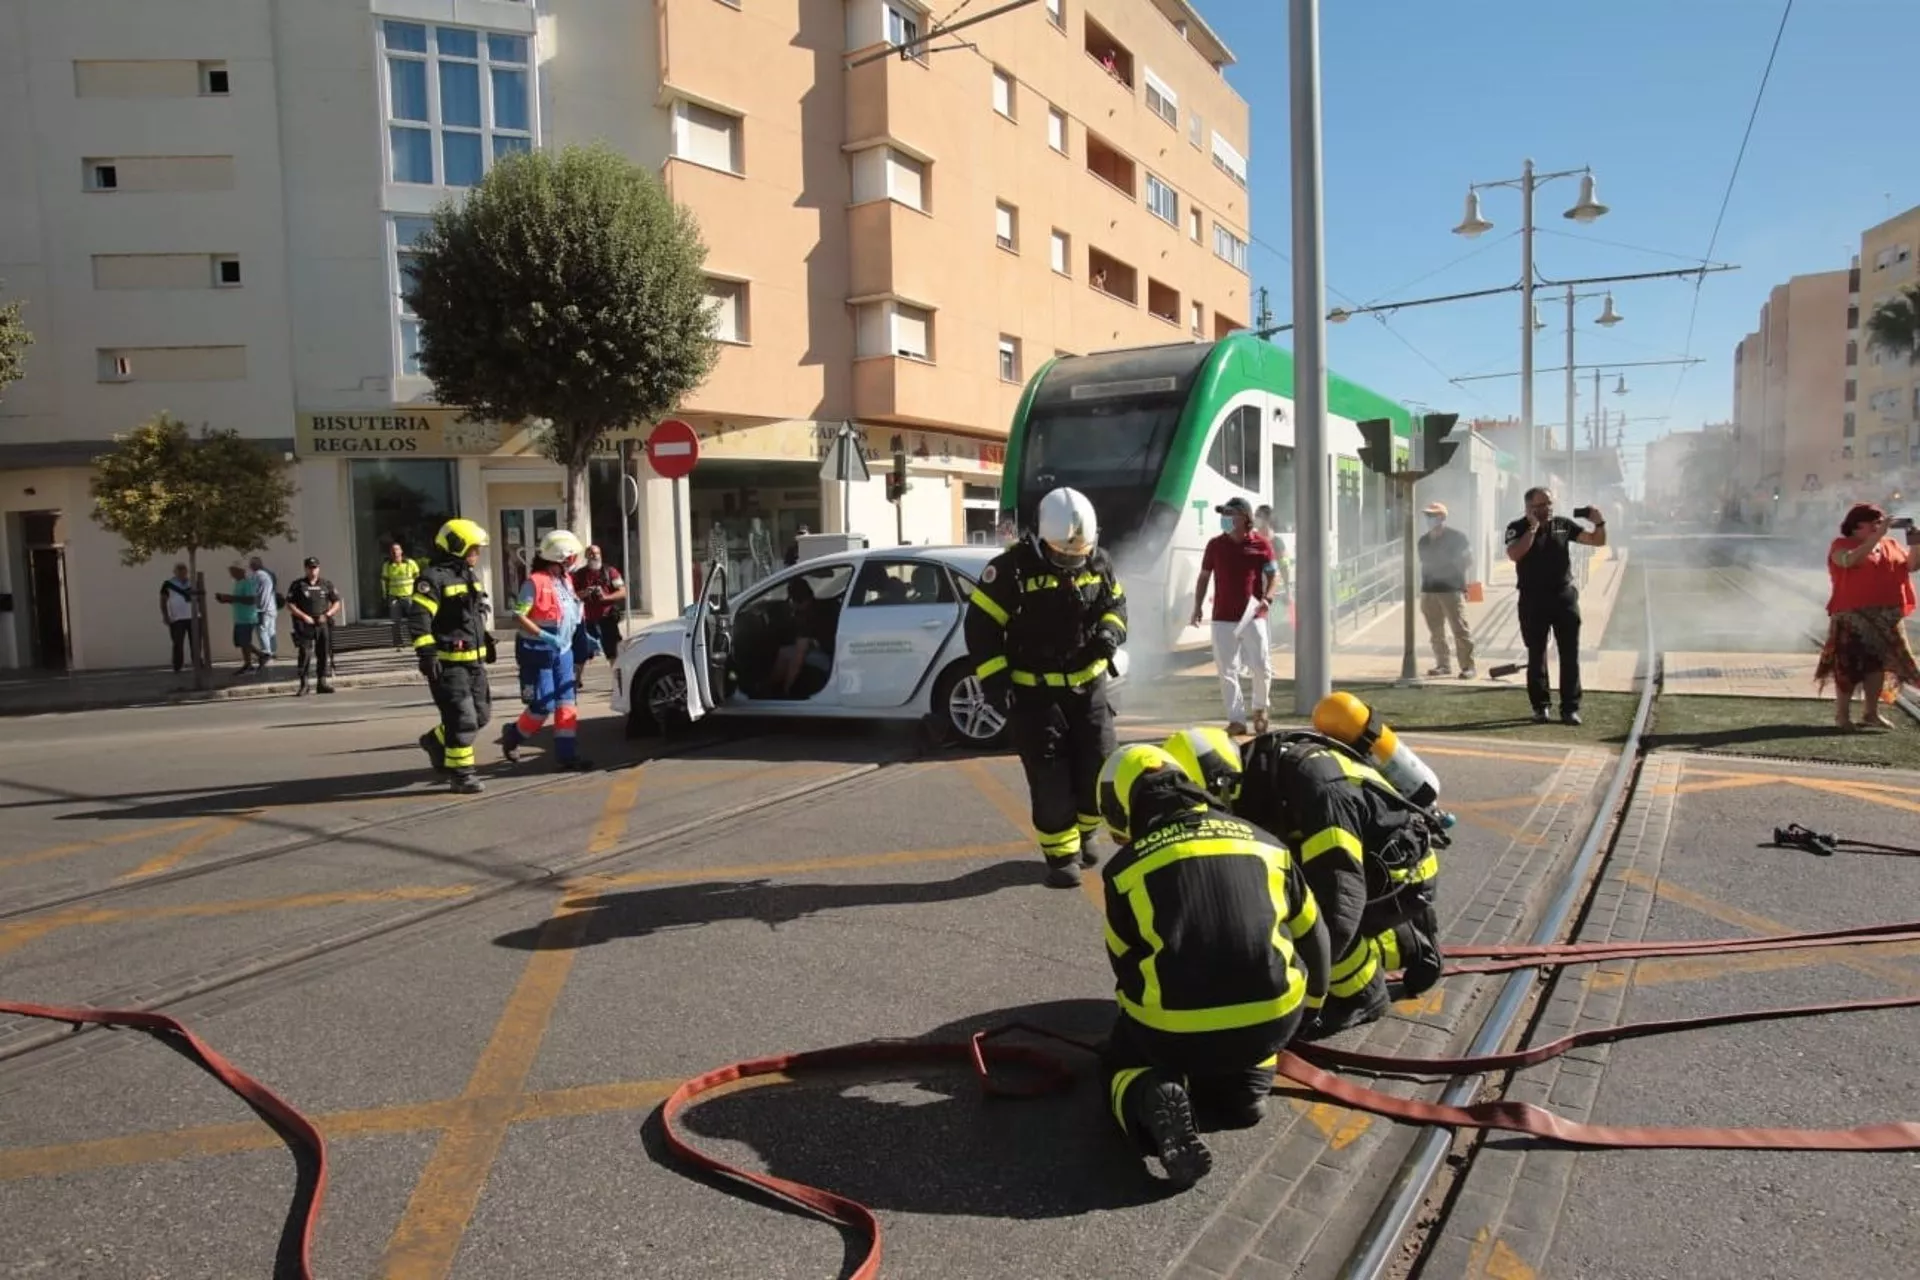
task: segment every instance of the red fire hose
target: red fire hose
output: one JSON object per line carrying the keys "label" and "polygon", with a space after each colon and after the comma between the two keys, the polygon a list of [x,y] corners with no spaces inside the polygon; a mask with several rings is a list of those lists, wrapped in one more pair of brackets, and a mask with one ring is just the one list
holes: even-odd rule
{"label": "red fire hose", "polygon": [[[1840,1013],[1920,1007],[1920,994],[1636,1023],[1581,1031],[1547,1044],[1475,1058],[1422,1058],[1375,1055],[1313,1045],[1280,1053],[1276,1075],[1342,1106],[1410,1124],[1510,1131],[1582,1148],[1769,1150],[1856,1152],[1920,1150],[1920,1121],[1889,1122],[1842,1129],[1713,1128],[1603,1125],[1574,1121],[1533,1105],[1499,1100],[1455,1108],[1397,1096],[1335,1076],[1328,1068],[1401,1075],[1467,1076],[1536,1065],[1579,1047],[1749,1022],[1803,1018]],[[725,1085],[758,1077],[917,1065],[971,1066],[988,1096],[1029,1097],[1065,1088],[1076,1074],[1060,1056],[1029,1046],[992,1042],[1020,1030],[1092,1052],[1096,1047],[1039,1027],[1015,1022],[956,1041],[878,1041],[744,1060],[685,1081],[662,1106],[663,1131],[670,1151],[688,1165],[757,1187],[865,1238],[868,1247],[851,1280],[871,1280],[880,1273],[882,1226],[868,1206],[830,1191],[736,1166],[698,1150],[676,1129],[674,1120],[693,1100]],[[0,1013],[80,1024],[127,1027],[177,1039],[197,1063],[256,1109],[312,1160],[312,1188],[297,1192],[288,1217],[298,1228],[297,1280],[312,1280],[311,1246],[327,1182],[326,1147],[318,1128],[278,1095],[233,1065],[173,1018],[150,1012],[87,1009],[0,1001]],[[1449,975],[1678,956],[1718,955],[1920,940],[1920,921],[1806,933],[1686,942],[1569,944],[1445,949],[1446,956],[1481,962],[1450,968]],[[1014,1084],[994,1072],[1018,1068],[1025,1078]]]}

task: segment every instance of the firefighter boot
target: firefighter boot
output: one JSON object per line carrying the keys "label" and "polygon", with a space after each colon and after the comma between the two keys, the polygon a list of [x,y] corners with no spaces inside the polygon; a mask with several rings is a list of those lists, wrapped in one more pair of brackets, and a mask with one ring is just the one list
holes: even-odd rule
{"label": "firefighter boot", "polygon": [[421,735],[417,741],[420,746],[427,755],[432,768],[437,775],[444,776],[448,773],[444,760],[443,750],[436,730],[429,730]]}
{"label": "firefighter boot", "polygon": [[1080,847],[1079,862],[1083,868],[1092,868],[1100,864],[1100,855],[1093,846],[1102,827],[1102,822],[1097,815],[1090,818],[1084,815],[1079,818]]}
{"label": "firefighter boot", "polygon": [[455,774],[451,786],[451,791],[456,794],[478,794],[483,792],[485,788],[479,777],[471,772],[463,771]]}
{"label": "firefighter boot", "polygon": [[1072,854],[1061,857],[1047,856],[1045,860],[1047,868],[1043,883],[1048,887],[1061,888],[1077,888],[1082,882],[1081,865],[1081,854]]}
{"label": "firefighter boot", "polygon": [[1158,1158],[1168,1182],[1178,1188],[1189,1188],[1211,1171],[1212,1155],[1196,1128],[1189,1096],[1181,1083],[1148,1077],[1139,1081],[1129,1092],[1127,1102],[1129,1114],[1149,1140],[1151,1153]]}
{"label": "firefighter boot", "polygon": [[1351,996],[1328,995],[1317,1020],[1309,1027],[1303,1027],[1295,1038],[1303,1042],[1316,1041],[1352,1028],[1372,1023],[1385,1015],[1390,1005],[1390,997],[1384,977],[1378,975],[1365,988]]}

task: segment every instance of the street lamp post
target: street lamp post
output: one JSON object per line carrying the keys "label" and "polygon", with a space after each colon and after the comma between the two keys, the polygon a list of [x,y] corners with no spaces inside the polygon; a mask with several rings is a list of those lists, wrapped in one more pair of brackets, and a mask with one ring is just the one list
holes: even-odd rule
{"label": "street lamp post", "polygon": [[1538,187],[1554,179],[1578,175],[1582,178],[1579,199],[1563,216],[1578,223],[1589,223],[1608,212],[1608,207],[1597,201],[1594,179],[1590,167],[1539,174],[1529,157],[1519,178],[1471,184],[1462,221],[1452,231],[1468,238],[1476,237],[1495,226],[1481,215],[1479,193],[1484,188],[1516,187],[1522,192],[1522,318],[1521,403],[1523,472],[1530,484],[1537,481],[1537,445],[1533,421],[1534,279],[1533,243],[1534,231],[1534,194]]}
{"label": "street lamp post", "polygon": [[[1575,357],[1575,304],[1578,299],[1599,296],[1595,294],[1576,295],[1574,286],[1569,283],[1566,287],[1566,358],[1565,381],[1566,479],[1567,499],[1572,501],[1574,494],[1577,444],[1575,420],[1576,406]],[[1614,307],[1611,292],[1606,291],[1603,312],[1594,320],[1597,324],[1609,328],[1623,320]],[[1595,413],[1599,406],[1598,383],[1599,372],[1596,368]]]}

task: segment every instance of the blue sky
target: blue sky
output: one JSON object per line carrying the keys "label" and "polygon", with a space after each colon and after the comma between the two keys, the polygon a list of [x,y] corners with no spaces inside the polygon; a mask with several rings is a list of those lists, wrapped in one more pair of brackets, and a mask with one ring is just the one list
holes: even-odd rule
{"label": "blue sky", "polygon": [[[1592,166],[1610,214],[1584,227],[1560,216],[1578,196],[1577,178],[1548,183],[1538,194],[1536,265],[1550,279],[1678,268],[1704,255],[1781,13],[1784,0],[1324,0],[1321,6],[1325,241],[1328,285],[1364,303],[1503,286],[1520,278],[1519,191],[1483,191],[1483,214],[1497,226],[1474,241],[1453,235],[1469,183],[1515,178],[1530,155],[1542,172]],[[1627,445],[1731,415],[1732,348],[1754,325],[1769,288],[1795,274],[1847,267],[1863,229],[1920,202],[1920,147],[1912,140],[1914,61],[1920,14],[1916,0],[1796,0],[1712,257],[1742,269],[1706,277],[1688,344],[1695,289],[1691,279],[1619,285],[1614,301],[1625,322],[1607,331],[1590,323],[1602,300],[1580,302],[1575,364],[1702,357],[1700,365],[1627,370],[1628,396],[1603,395],[1613,414],[1628,412]],[[1516,294],[1395,313],[1388,328],[1365,317],[1328,328],[1331,367],[1390,396],[1472,416],[1518,414],[1519,379],[1450,384],[1449,377],[1518,370],[1520,303]],[[1253,244],[1249,266],[1280,322],[1291,319],[1291,216],[1286,0],[1197,0],[1202,13],[1239,59],[1227,77],[1250,106]],[[1564,364],[1564,294],[1541,293],[1536,366]],[[1535,420],[1564,418],[1564,374],[1537,377]],[[1591,373],[1585,373],[1576,414],[1590,412]]]}

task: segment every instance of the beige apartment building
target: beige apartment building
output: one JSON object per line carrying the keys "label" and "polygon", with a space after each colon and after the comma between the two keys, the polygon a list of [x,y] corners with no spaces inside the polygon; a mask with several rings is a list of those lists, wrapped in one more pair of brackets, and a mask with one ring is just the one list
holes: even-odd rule
{"label": "beige apartment building", "polygon": [[1860,327],[1857,377],[1851,409],[1856,439],[1856,459],[1867,464],[1859,470],[1875,474],[1908,473],[1920,468],[1920,368],[1907,355],[1888,355],[1872,349],[1865,339],[1865,319],[1881,304],[1891,300],[1916,282],[1915,256],[1920,250],[1920,205],[1863,232],[1858,262]]}
{"label": "beige apartment building", "polygon": [[[512,151],[600,140],[658,172],[702,224],[722,359],[682,415],[702,433],[702,460],[678,505],[684,554],[676,563],[673,488],[644,466],[623,486],[612,457],[594,473],[595,534],[637,580],[643,611],[671,614],[687,596],[697,561],[726,558],[738,581],[776,566],[797,529],[853,528],[879,545],[991,538],[1003,440],[1023,382],[1055,353],[1212,338],[1249,322],[1248,110],[1222,76],[1232,56],[1185,0],[1044,0],[899,55],[850,64],[932,31],[929,11],[910,0],[206,0],[186,6],[103,0],[77,5],[0,1],[0,289],[24,300],[37,344],[0,407],[0,583],[14,608],[0,619],[0,666],[151,664],[165,651],[152,603],[167,564],[122,568],[117,543],[88,518],[87,463],[114,435],[161,410],[254,437],[298,463],[297,542],[267,549],[283,582],[313,553],[348,597],[349,616],[380,617],[375,571],[385,543],[397,536],[417,550],[447,512],[482,520],[495,534],[488,574],[496,597],[517,584],[525,550],[561,518],[561,476],[516,425],[476,421],[433,401],[404,294],[409,249],[426,217]],[[840,486],[820,479],[825,442],[848,420],[861,430],[874,473],[841,512]],[[907,455],[912,488],[896,513],[881,477],[895,448]],[[633,544],[622,549],[622,493],[633,509]]]}
{"label": "beige apartment building", "polygon": [[1768,525],[1822,522],[1835,501],[1833,489],[1847,471],[1843,402],[1847,376],[1849,272],[1845,270],[1797,276],[1774,288],[1761,309],[1758,329],[1736,345],[1734,378],[1735,474],[1733,496],[1746,519]]}

